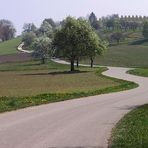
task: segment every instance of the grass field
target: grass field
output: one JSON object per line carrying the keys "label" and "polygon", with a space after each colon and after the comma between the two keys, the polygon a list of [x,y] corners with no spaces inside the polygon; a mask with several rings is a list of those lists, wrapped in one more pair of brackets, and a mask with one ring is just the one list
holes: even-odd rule
{"label": "grass field", "polygon": [[53,73],[48,70],[31,71],[27,72],[6,72],[0,73],[0,86],[1,90],[0,92],[0,96],[31,96],[46,93],[54,93],[83,92],[91,91],[119,85],[119,83],[118,83],[106,78],[98,76],[95,72],[96,71],[92,71],[89,69],[81,69],[83,70],[79,73],[72,73],[72,74],[61,71],[56,72],[54,71]]}
{"label": "grass field", "polygon": [[[103,55],[105,56],[97,56],[95,60],[95,64],[97,64],[107,66],[111,66],[128,67],[148,67],[148,50],[147,46],[135,45],[117,45],[119,46],[115,46],[109,47],[108,51]],[[81,61],[81,63],[89,63],[89,60],[86,59],[86,60]]]}
{"label": "grass field", "polygon": [[[137,43],[137,41],[145,40],[144,39],[144,38],[142,34],[142,31],[138,30],[140,31],[137,30],[137,31],[132,32],[134,31],[123,31],[122,34],[126,37],[124,39],[120,41],[120,45],[122,44],[126,44],[124,45],[129,44]],[[101,32],[101,37],[105,39],[110,37],[112,34],[113,33],[117,32],[118,31],[114,31],[114,32],[110,30],[111,31],[105,31]],[[117,45],[117,42],[116,41],[112,41],[111,44],[112,45]],[[140,44],[135,44],[138,45]]]}
{"label": "grass field", "polygon": [[106,68],[81,68],[77,71],[73,73],[69,72],[69,65],[64,65],[58,64],[50,61],[44,65],[40,65],[38,61],[33,61],[31,62],[20,63],[3,64],[0,65],[0,89],[1,87],[0,94],[0,112],[8,111],[26,107],[30,106],[37,105],[54,102],[67,100],[70,99],[83,97],[90,96],[107,93],[111,92],[115,92],[130,89],[138,86],[136,83],[130,82],[116,79],[107,77],[101,74]]}
{"label": "grass field", "polygon": [[147,77],[148,77],[148,68],[140,68],[136,69],[128,71],[128,73],[140,76]]}
{"label": "grass field", "polygon": [[141,39],[136,41],[135,41],[130,44],[132,45],[141,45],[148,46],[148,39]]}
{"label": "grass field", "polygon": [[26,62],[14,63],[15,62],[11,63],[6,63],[0,64],[0,72],[17,71],[24,71],[39,70],[47,70],[51,71],[64,70],[68,70],[69,66],[68,65],[58,64],[54,62],[50,61],[47,61],[44,65],[43,63],[42,65],[40,61],[32,61],[34,60]]}
{"label": "grass field", "polygon": [[[122,41],[120,45],[113,46],[109,47],[109,48],[105,54],[103,55],[105,56],[97,56],[95,60],[95,63],[100,65],[109,66],[129,67],[148,67],[148,50],[147,46],[148,44],[148,40],[143,38],[143,37],[142,33],[137,31],[138,32],[129,32],[123,33],[126,35],[126,39],[123,41]],[[83,60],[82,63],[89,63],[89,61],[87,60]]]}
{"label": "grass field", "polygon": [[110,143],[110,148],[147,148],[148,146],[148,105],[143,105],[145,106],[139,107],[136,109],[135,109],[128,114],[122,119],[120,121],[117,125],[113,130],[112,137]]}
{"label": "grass field", "polygon": [[81,67],[80,72],[72,73],[66,72],[69,70],[69,66],[65,65],[57,64],[51,61],[44,65],[39,65],[41,64],[37,61],[33,61],[31,62],[21,63],[1,64],[0,67],[0,86],[1,90],[0,92],[0,96],[31,96],[46,93],[57,93],[80,92],[84,92],[102,89],[108,87],[118,86],[120,84],[119,83],[101,76],[96,74],[96,69],[86,68],[82,68]]}
{"label": "grass field", "polygon": [[19,37],[8,41],[2,42],[0,44],[0,55],[4,55],[17,53],[19,51],[16,50],[17,46],[21,43],[21,38]]}

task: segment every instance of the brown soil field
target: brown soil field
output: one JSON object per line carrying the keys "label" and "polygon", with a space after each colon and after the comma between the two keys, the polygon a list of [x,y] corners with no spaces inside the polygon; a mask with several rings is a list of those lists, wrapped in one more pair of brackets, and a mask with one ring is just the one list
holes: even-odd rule
{"label": "brown soil field", "polygon": [[16,53],[18,54],[6,55],[0,55],[0,63],[4,63],[15,62],[22,62],[31,60],[31,55],[27,53]]}

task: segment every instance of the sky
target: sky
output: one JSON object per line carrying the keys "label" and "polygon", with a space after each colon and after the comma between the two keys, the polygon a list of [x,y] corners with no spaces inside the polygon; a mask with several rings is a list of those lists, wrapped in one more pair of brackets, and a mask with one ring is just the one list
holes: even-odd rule
{"label": "sky", "polygon": [[67,16],[76,16],[74,17],[86,16],[92,12],[94,12],[98,18],[102,17],[103,16],[114,14],[125,15],[143,15],[148,16],[148,0],[0,0],[0,19],[7,19],[12,21],[17,30],[17,34],[20,34],[22,30],[24,23],[31,23],[33,22],[38,28],[44,18],[52,18],[57,21],[63,19]]}

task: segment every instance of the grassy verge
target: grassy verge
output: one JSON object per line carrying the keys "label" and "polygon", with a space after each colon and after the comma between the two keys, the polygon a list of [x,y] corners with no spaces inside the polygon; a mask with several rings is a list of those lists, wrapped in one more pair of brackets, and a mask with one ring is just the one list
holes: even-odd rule
{"label": "grassy verge", "polygon": [[128,114],[122,119],[119,122],[113,131],[111,140],[109,148],[147,148],[148,146],[148,105],[144,105],[144,106],[139,107],[136,109],[135,109]]}
{"label": "grassy verge", "polygon": [[0,112],[3,112],[10,111],[14,110],[31,106],[39,105],[44,104],[50,103],[67,100],[77,98],[91,96],[107,93],[120,91],[129,89],[137,87],[138,85],[132,82],[125,81],[113,78],[107,77],[108,76],[103,76],[101,73],[107,69],[105,68],[100,68],[96,73],[98,77],[99,77],[110,80],[114,81],[114,82],[119,84],[117,85],[108,87],[100,89],[94,89],[90,91],[68,92],[70,93],[48,93],[34,96],[24,97],[0,97]]}
{"label": "grassy verge", "polygon": [[139,76],[148,77],[148,68],[140,68],[136,69],[128,71],[129,74],[138,75]]}
{"label": "grassy verge", "polygon": [[16,48],[17,48],[17,47],[21,42],[21,38],[19,37],[8,41],[7,41],[0,43],[0,55],[14,54],[18,52]]}

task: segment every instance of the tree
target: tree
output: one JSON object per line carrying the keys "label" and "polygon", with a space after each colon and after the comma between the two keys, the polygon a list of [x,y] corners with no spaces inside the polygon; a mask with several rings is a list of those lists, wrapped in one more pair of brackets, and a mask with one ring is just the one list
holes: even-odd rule
{"label": "tree", "polygon": [[92,12],[89,17],[89,20],[91,24],[97,21],[97,19],[96,15]]}
{"label": "tree", "polygon": [[53,46],[55,50],[55,56],[60,56],[66,58],[70,61],[71,65],[71,71],[74,71],[74,62],[79,59],[90,55],[90,53],[96,50],[100,50],[99,46],[101,42],[100,42],[99,38],[88,22],[84,21],[86,20],[71,18],[73,17],[69,17],[63,22],[65,22],[63,28],[56,33],[53,42]]}
{"label": "tree", "polygon": [[96,56],[97,55],[102,55],[107,48],[108,47],[108,43],[106,41],[102,41],[99,39],[98,38],[96,34],[92,34],[92,36],[89,41],[87,53],[87,55],[90,59],[90,64],[92,69],[94,64],[94,60]]}
{"label": "tree", "polygon": [[143,28],[143,34],[144,38],[146,38],[147,40],[148,36],[148,22],[145,22]]}
{"label": "tree", "polygon": [[108,28],[110,30],[114,30],[115,26],[114,20],[113,19],[109,19],[108,21],[107,19],[105,26],[106,24],[106,28]]}
{"label": "tree", "polygon": [[91,25],[95,30],[99,30],[101,28],[100,23],[99,21],[96,21],[91,24]]}
{"label": "tree", "polygon": [[35,33],[37,29],[37,27],[32,23],[25,23],[23,27],[23,33],[30,32],[34,32]]}
{"label": "tree", "polygon": [[113,33],[111,36],[111,40],[113,40],[117,41],[117,42],[119,45],[120,41],[124,39],[124,37],[123,33],[119,32],[115,32],[117,33]]}
{"label": "tree", "polygon": [[56,24],[52,18],[50,18],[48,19],[43,20],[47,22],[53,27],[51,28],[54,28],[56,27]]}
{"label": "tree", "polygon": [[4,41],[14,38],[16,30],[15,29],[11,21],[7,20],[0,20],[0,38],[3,42]]}
{"label": "tree", "polygon": [[40,38],[36,38],[34,42],[32,44],[32,49],[34,49],[34,52],[32,54],[33,57],[39,59],[37,58],[41,59],[41,63],[43,64],[45,63],[45,59],[49,57],[50,55],[51,57],[51,44],[52,42],[50,38],[46,37],[38,37]]}
{"label": "tree", "polygon": [[24,43],[26,47],[31,46],[31,45],[35,39],[36,38],[36,34],[33,32],[27,32],[23,34],[22,40]]}
{"label": "tree", "polygon": [[96,15],[92,12],[89,17],[89,21],[92,27],[96,30],[100,29],[100,23],[97,19]]}
{"label": "tree", "polygon": [[54,37],[53,36],[53,29],[51,25],[46,21],[44,19],[43,23],[42,23],[40,28],[39,29],[40,36],[46,36],[50,38]]}

